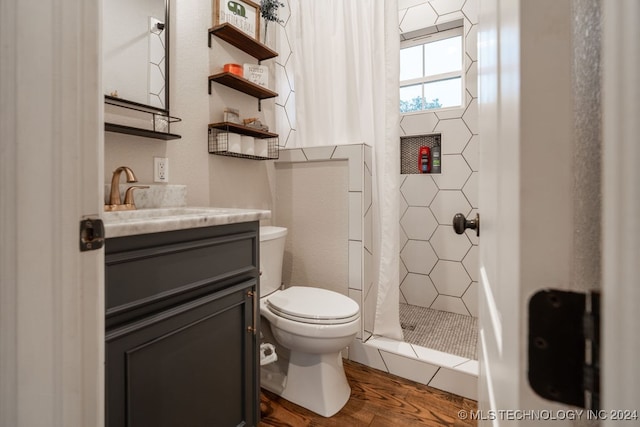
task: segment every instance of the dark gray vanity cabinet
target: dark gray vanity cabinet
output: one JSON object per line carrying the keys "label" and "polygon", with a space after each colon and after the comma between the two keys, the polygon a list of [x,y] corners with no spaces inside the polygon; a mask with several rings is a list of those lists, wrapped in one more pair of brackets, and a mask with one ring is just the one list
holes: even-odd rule
{"label": "dark gray vanity cabinet", "polygon": [[257,351],[258,340],[255,332],[259,327],[257,283],[259,274],[258,222],[243,223],[106,239],[106,427],[166,427],[257,426],[259,419],[259,363]]}

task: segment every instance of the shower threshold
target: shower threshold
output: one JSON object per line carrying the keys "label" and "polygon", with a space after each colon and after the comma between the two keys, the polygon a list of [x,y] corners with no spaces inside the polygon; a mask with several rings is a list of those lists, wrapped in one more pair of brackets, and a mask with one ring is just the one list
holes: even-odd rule
{"label": "shower threshold", "polygon": [[349,359],[389,373],[467,398],[476,400],[479,369],[477,357],[477,320],[471,317],[404,304],[400,309],[400,320],[404,327],[403,331],[404,341],[375,335],[370,336],[365,340],[356,339],[349,348],[348,355]]}

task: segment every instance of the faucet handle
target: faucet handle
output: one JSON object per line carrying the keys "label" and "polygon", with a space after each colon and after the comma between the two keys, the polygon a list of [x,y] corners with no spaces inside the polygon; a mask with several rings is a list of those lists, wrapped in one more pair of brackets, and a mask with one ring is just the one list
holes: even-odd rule
{"label": "faucet handle", "polygon": [[126,189],[125,196],[123,204],[129,207],[129,209],[136,209],[134,201],[133,194],[134,190],[139,189],[146,189],[150,187],[148,186],[143,186],[135,185],[137,186],[132,186]]}

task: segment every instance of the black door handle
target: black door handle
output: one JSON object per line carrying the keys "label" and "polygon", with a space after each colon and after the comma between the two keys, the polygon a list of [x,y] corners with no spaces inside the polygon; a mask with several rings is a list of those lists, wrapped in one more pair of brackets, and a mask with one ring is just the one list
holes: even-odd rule
{"label": "black door handle", "polygon": [[458,213],[454,215],[453,222],[453,227],[457,235],[458,234],[463,234],[467,228],[476,230],[476,235],[479,236],[480,234],[480,218],[477,212],[475,219],[467,220],[462,213]]}

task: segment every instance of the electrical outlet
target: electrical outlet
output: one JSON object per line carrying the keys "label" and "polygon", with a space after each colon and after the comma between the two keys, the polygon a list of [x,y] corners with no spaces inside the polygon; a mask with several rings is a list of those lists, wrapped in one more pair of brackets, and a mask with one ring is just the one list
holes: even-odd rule
{"label": "electrical outlet", "polygon": [[163,182],[165,183],[169,181],[168,166],[168,158],[154,157],[154,182]]}

